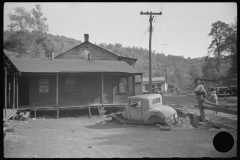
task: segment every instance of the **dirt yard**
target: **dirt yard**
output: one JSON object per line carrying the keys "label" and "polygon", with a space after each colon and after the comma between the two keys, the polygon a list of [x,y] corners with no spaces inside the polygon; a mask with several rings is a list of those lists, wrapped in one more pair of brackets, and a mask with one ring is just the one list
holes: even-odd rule
{"label": "dirt yard", "polygon": [[[97,114],[90,118],[89,118],[87,114],[79,116],[63,116],[58,119],[53,117],[33,119],[29,119],[26,121],[13,121],[9,122],[14,126],[14,132],[8,132],[4,141],[4,157],[7,158],[85,158],[109,158],[118,157],[123,158],[162,157],[236,157],[237,153],[237,130],[233,129],[223,131],[230,133],[234,138],[235,143],[233,147],[229,152],[221,153],[216,150],[213,145],[213,139],[215,135],[224,130],[218,129],[204,129],[189,127],[181,127],[175,128],[171,131],[160,131],[157,126],[148,126],[128,124],[127,125],[111,123],[106,123],[106,118],[104,115],[101,119]],[[198,110],[193,108],[193,104],[196,103],[194,98],[183,95],[164,95],[164,101],[175,103],[185,106],[197,112]],[[237,116],[220,113],[213,115],[213,111],[206,111],[207,117],[211,118],[215,121],[220,121],[228,125],[237,128]]]}

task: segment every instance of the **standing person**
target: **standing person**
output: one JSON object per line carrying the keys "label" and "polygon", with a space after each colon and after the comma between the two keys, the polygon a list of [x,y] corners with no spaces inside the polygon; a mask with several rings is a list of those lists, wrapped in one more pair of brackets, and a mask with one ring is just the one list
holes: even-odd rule
{"label": "standing person", "polygon": [[207,93],[204,88],[205,84],[204,82],[202,83],[196,87],[195,91],[194,89],[195,95],[202,95],[202,98],[206,98]]}
{"label": "standing person", "polygon": [[174,87],[175,86],[171,86],[171,91],[173,95]]}
{"label": "standing person", "polygon": [[[213,91],[212,94],[212,101],[216,104],[218,104],[218,99],[215,91]],[[217,114],[217,110],[216,110],[213,112]]]}
{"label": "standing person", "polygon": [[205,100],[202,98],[206,98],[206,92],[204,88],[205,83],[201,83],[201,84],[197,86],[195,90],[194,90],[198,104],[200,112],[201,120],[203,122],[205,121],[205,117],[204,108],[202,104],[202,102]]}
{"label": "standing person", "polygon": [[171,85],[168,85],[168,88],[167,93],[171,93]]}

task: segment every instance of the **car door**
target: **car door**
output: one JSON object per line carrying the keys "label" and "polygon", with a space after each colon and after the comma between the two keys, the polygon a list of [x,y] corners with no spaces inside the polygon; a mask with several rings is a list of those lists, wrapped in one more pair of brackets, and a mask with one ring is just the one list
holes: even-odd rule
{"label": "car door", "polygon": [[131,120],[139,121],[143,121],[142,107],[142,103],[141,100],[137,100],[139,101],[131,101],[130,104],[129,108],[130,116]]}

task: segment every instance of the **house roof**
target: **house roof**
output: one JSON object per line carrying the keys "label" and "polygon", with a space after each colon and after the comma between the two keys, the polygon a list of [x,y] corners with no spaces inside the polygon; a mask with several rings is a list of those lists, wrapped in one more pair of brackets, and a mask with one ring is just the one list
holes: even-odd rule
{"label": "house roof", "polygon": [[11,71],[11,73],[15,73],[20,74],[19,70],[18,69],[11,61],[8,56],[4,53],[3,54],[3,65],[6,66],[9,71]]}
{"label": "house roof", "polygon": [[88,44],[92,45],[98,48],[99,49],[103,50],[111,54],[120,58],[124,58],[132,60],[134,60],[136,63],[137,59],[133,58],[120,56],[107,50],[96,45],[91,43],[92,42],[83,42],[85,43],[81,43],[81,44],[70,49],[63,53],[62,53],[55,57],[56,58],[57,58],[64,54],[68,53],[78,47],[82,45],[87,43]]}
{"label": "house roof", "polygon": [[[165,81],[165,77],[152,77],[152,82],[164,82]],[[149,78],[143,78],[143,82],[149,82]]]}
{"label": "house roof", "polygon": [[3,52],[4,52],[7,57],[8,55],[8,58],[14,57],[18,57],[19,55],[19,53],[14,52],[4,49],[3,48]]}
{"label": "house roof", "polygon": [[97,60],[88,60],[62,59],[58,59],[48,60],[44,59],[26,58],[10,58],[11,62],[17,67],[20,72],[35,73],[41,73],[39,72],[46,73],[72,73],[70,72],[79,73],[100,72],[108,72],[129,73],[137,73],[141,74],[143,72],[140,72],[136,69],[132,67],[127,63],[124,61],[119,61]]}

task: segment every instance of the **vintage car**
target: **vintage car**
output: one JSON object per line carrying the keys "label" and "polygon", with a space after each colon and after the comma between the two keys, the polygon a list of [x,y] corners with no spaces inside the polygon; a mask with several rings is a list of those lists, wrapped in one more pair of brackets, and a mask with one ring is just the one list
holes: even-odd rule
{"label": "vintage car", "polygon": [[233,96],[237,96],[237,86],[229,86],[230,94]]}
{"label": "vintage car", "polygon": [[178,116],[177,112],[174,108],[162,104],[162,95],[160,94],[142,94],[144,95],[140,95],[129,97],[128,98],[128,104],[124,110],[123,112],[116,114],[111,114],[106,117],[112,117],[113,119],[118,121],[122,123],[128,123],[149,124],[160,124],[171,127],[173,125],[177,123],[179,119]]}
{"label": "vintage car", "polygon": [[227,95],[226,96],[228,97],[229,95],[230,97],[229,88],[225,86],[218,86],[220,87],[216,87],[216,93],[218,97],[223,96]]}

